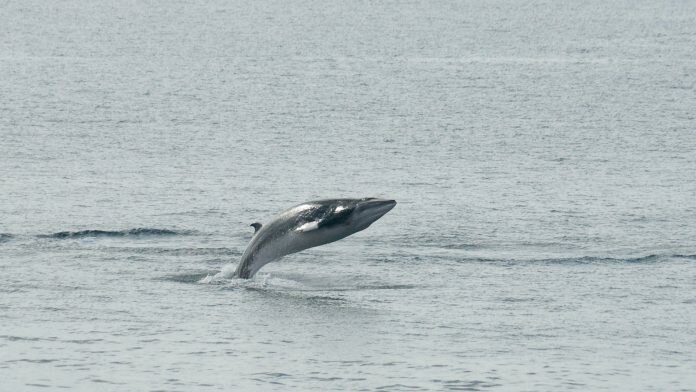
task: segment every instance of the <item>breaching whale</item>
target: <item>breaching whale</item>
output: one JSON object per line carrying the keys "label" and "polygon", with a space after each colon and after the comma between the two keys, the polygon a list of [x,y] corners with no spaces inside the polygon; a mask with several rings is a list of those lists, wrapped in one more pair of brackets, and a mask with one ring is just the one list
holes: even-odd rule
{"label": "breaching whale", "polygon": [[396,205],[396,201],[392,200],[373,198],[363,198],[361,199],[331,199],[312,201],[297,205],[279,214],[270,222],[264,225],[257,223],[251,224],[255,229],[254,235],[233,275],[238,278],[251,278],[265,265],[286,255],[310,248],[333,242],[365,229],[388,212]]}

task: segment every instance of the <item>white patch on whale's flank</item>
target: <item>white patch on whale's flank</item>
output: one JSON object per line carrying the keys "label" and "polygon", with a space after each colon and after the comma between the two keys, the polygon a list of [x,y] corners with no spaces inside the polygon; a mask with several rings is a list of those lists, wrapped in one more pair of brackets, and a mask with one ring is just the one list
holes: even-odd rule
{"label": "white patch on whale's flank", "polygon": [[304,224],[296,229],[296,231],[303,232],[307,232],[315,230],[318,228],[318,221],[313,221]]}
{"label": "white patch on whale's flank", "polygon": [[339,212],[345,209],[345,207],[343,206],[340,206],[336,207],[334,211],[337,212]]}

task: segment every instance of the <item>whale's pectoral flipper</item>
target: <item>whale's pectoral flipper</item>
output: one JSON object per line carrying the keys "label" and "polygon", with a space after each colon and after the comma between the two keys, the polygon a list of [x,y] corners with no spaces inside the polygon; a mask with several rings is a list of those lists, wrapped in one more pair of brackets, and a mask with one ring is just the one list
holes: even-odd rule
{"label": "whale's pectoral flipper", "polygon": [[255,231],[254,234],[255,234],[261,229],[262,225],[262,224],[258,222],[255,222],[250,225],[250,226],[254,227]]}

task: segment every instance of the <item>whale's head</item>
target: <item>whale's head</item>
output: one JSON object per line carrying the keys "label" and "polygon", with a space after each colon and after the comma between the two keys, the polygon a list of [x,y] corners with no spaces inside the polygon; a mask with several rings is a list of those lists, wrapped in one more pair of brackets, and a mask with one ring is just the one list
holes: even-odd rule
{"label": "whale's head", "polygon": [[396,201],[388,199],[370,198],[357,199],[342,199],[320,200],[296,207],[306,209],[298,215],[298,223],[295,230],[299,232],[320,235],[328,242],[336,240],[365,229],[386,214],[396,205]]}
{"label": "whale's head", "polygon": [[357,229],[356,231],[364,230],[391,210],[396,204],[395,200],[376,198],[363,198],[355,201],[352,213],[349,219],[349,223]]}

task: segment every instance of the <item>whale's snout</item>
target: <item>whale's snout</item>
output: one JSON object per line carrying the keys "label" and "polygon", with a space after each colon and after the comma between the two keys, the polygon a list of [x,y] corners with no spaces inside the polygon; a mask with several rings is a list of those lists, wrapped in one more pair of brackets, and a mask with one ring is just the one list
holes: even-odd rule
{"label": "whale's snout", "polygon": [[368,208],[376,213],[380,213],[380,217],[388,212],[396,206],[396,201],[387,199],[375,199],[368,202]]}
{"label": "whale's snout", "polygon": [[359,202],[355,217],[356,223],[360,230],[364,229],[383,216],[396,206],[397,202],[391,199],[367,198]]}

